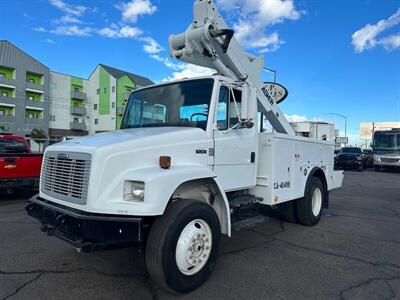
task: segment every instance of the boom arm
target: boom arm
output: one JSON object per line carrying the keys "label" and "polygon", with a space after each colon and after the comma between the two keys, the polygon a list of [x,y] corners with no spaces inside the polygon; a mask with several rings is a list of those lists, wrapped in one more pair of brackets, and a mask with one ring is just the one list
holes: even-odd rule
{"label": "boom arm", "polygon": [[293,129],[278,106],[265,88],[263,82],[259,76],[264,66],[264,57],[255,57],[245,52],[241,47],[233,35],[234,31],[229,28],[219,12],[213,0],[195,0],[194,9],[194,20],[184,33],[176,35],[171,35],[169,41],[170,55],[179,60],[201,66],[215,69],[222,75],[246,82],[250,85],[255,87],[257,95],[259,111],[263,113],[276,131],[280,133],[295,135]]}

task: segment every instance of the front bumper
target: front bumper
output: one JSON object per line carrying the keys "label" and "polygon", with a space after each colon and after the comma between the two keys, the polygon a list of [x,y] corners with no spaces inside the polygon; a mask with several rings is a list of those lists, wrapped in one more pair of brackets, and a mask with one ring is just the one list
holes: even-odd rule
{"label": "front bumper", "polygon": [[357,161],[355,160],[351,161],[341,160],[337,160],[336,162],[335,160],[335,165],[340,168],[360,168],[363,164],[363,162],[361,161]]}
{"label": "front bumper", "polygon": [[28,189],[37,190],[39,186],[39,177],[29,177],[25,178],[4,178],[0,179],[0,191],[15,190],[24,189]]}
{"label": "front bumper", "polygon": [[88,252],[136,246],[141,246],[144,242],[150,227],[151,219],[139,217],[107,215],[87,213],[56,204],[45,200],[36,195],[29,200],[26,209],[28,215],[40,221],[42,225],[41,230],[49,236],[54,236],[69,243],[82,252]]}

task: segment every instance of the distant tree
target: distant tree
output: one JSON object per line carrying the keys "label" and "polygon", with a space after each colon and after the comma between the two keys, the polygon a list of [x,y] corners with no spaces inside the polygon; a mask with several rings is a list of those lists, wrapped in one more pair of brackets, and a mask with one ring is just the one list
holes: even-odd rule
{"label": "distant tree", "polygon": [[33,129],[30,136],[32,140],[34,140],[38,145],[39,143],[39,150],[40,152],[42,148],[41,145],[44,144],[47,140],[48,138],[45,132],[42,128],[38,129],[36,128],[34,129]]}
{"label": "distant tree", "polygon": [[9,131],[10,127],[5,125],[1,125],[0,128],[0,132],[6,133],[5,132]]}

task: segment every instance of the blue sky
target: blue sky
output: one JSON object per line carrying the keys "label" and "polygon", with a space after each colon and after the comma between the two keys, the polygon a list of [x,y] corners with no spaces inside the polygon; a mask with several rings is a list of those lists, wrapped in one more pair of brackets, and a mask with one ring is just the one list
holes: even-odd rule
{"label": "blue sky", "polygon": [[[217,0],[218,4],[227,21],[236,31],[237,38],[248,51],[256,55],[265,55],[266,66],[278,70],[278,81],[288,88],[290,95],[282,105],[283,111],[293,119],[322,119],[335,122],[338,128],[344,130],[343,119],[326,114],[332,112],[347,115],[349,119],[348,131],[353,142],[358,142],[359,123],[365,121],[400,121],[400,0],[341,0],[331,1],[319,0]],[[0,39],[7,39],[45,64],[52,70],[77,76],[88,77],[98,63],[103,63],[149,77],[155,81],[207,73],[207,70],[181,64],[168,58],[168,34],[183,32],[191,21],[193,0],[132,0],[110,1],[60,0],[1,0],[0,7],[3,24],[0,28]],[[270,75],[264,74],[265,79],[271,79]]]}

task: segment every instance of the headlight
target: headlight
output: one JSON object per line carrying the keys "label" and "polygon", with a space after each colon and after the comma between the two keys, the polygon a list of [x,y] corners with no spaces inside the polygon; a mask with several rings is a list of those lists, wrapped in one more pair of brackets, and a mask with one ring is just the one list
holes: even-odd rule
{"label": "headlight", "polygon": [[358,162],[359,161],[362,161],[362,157],[357,157]]}
{"label": "headlight", "polygon": [[124,199],[125,201],[134,202],[140,202],[144,201],[145,186],[145,182],[129,181],[125,181],[124,184]]}

